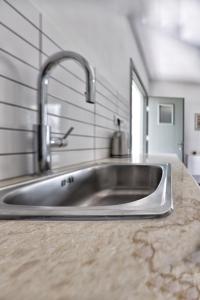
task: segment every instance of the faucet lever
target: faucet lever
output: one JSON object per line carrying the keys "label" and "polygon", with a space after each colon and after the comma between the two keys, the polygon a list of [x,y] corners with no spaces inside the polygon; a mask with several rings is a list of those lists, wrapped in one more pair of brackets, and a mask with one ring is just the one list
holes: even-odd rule
{"label": "faucet lever", "polygon": [[62,138],[63,140],[67,138],[74,129],[74,127],[70,127],[68,131],[66,132]]}
{"label": "faucet lever", "polygon": [[65,143],[65,140],[70,134],[74,129],[74,127],[70,127],[68,131],[65,133],[63,137],[53,138],[51,140],[51,147],[64,147],[68,145],[67,140]]}

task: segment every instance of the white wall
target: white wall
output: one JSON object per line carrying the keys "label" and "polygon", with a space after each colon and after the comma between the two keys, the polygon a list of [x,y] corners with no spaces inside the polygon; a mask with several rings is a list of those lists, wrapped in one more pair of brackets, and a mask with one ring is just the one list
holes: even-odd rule
{"label": "white wall", "polygon": [[37,3],[37,9],[39,10],[50,19],[63,35],[66,42],[66,48],[79,52],[86,56],[99,71],[102,74],[125,96],[128,101],[129,98],[129,60],[132,56],[135,65],[147,89],[148,89],[148,78],[140,53],[129,23],[126,17],[107,10],[99,4],[100,5],[91,5],[92,1],[87,2],[73,1],[33,0],[32,2],[35,6]]}
{"label": "white wall", "polygon": [[185,136],[184,134],[185,142],[185,154],[191,153],[193,150],[200,152],[200,131],[196,131],[194,128],[194,113],[200,113],[200,86],[196,84],[182,83],[177,83],[153,81],[150,84],[150,96],[175,97],[180,97],[185,99]]}

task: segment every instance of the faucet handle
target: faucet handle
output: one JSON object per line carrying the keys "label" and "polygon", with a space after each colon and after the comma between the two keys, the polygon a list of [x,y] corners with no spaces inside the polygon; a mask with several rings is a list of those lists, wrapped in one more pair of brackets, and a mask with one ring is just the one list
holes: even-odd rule
{"label": "faucet handle", "polygon": [[74,127],[70,127],[68,131],[66,132],[62,138],[62,140],[66,139],[74,129]]}
{"label": "faucet handle", "polygon": [[65,140],[70,134],[74,129],[74,127],[70,127],[68,131],[65,133],[63,137],[55,138],[51,139],[51,147],[64,147],[68,145],[67,141],[66,143]]}

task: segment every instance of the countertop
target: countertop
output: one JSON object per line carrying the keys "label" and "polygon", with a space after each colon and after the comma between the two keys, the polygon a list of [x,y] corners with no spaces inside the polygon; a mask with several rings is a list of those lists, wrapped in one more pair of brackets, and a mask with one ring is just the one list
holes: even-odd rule
{"label": "countertop", "polygon": [[134,162],[169,162],[172,166],[172,180],[174,203],[174,212],[165,218],[144,220],[110,221],[0,221],[0,300],[30,300],[34,299],[63,300],[130,300],[170,300],[177,299],[200,300],[200,189],[181,162],[174,155],[166,155],[135,159]]}

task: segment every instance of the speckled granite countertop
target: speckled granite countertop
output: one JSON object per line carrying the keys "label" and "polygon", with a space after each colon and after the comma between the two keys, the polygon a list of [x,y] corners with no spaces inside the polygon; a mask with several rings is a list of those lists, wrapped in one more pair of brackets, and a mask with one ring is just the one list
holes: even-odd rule
{"label": "speckled granite countertop", "polygon": [[19,300],[45,299],[52,300],[116,300],[169,300],[177,299],[200,300],[200,189],[181,163],[173,156],[157,156],[148,158],[148,162],[168,162],[172,163],[173,185],[173,191],[175,210],[171,215],[165,218],[149,220],[113,221],[0,221],[0,300],[6,300],[10,299]]}

